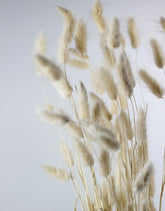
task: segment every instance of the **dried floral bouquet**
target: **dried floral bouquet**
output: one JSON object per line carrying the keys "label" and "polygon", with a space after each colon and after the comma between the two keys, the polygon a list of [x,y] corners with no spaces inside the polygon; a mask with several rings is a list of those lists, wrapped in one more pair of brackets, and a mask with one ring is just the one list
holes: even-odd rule
{"label": "dried floral bouquet", "polygon": [[[63,98],[67,98],[73,107],[74,114],[75,118],[73,120],[66,112],[59,110],[55,110],[52,105],[47,104],[37,112],[41,119],[54,125],[59,125],[65,128],[72,138],[72,150],[68,146],[67,142],[62,135],[61,142],[63,155],[67,166],[67,170],[51,166],[44,165],[43,168],[47,173],[56,178],[65,181],[72,180],[76,198],[74,205],[74,210],[77,210],[77,203],[83,211],[92,211],[96,210],[109,211],[139,211],[156,210],[153,200],[155,190],[153,165],[148,156],[147,131],[146,123],[147,109],[147,104],[139,106],[134,95],[134,89],[136,85],[130,62],[125,49],[126,42],[121,33],[119,19],[114,17],[109,25],[104,16],[101,1],[95,0],[92,10],[92,17],[100,34],[101,41],[100,45],[104,58],[104,62],[96,70],[89,65],[89,57],[87,53],[87,31],[85,22],[81,20],[76,23],[76,21],[71,11],[62,7],[57,7],[57,9],[63,17],[65,22],[65,27],[61,38],[58,57],[60,65],[56,64],[47,57],[46,48],[46,40],[44,34],[40,34],[37,38],[35,44],[35,54],[34,63],[37,74],[48,79]],[[79,82],[76,86],[70,84],[68,79],[66,70],[69,66],[73,66],[77,68],[90,70],[93,90],[88,92],[83,82]],[[161,86],[148,72],[140,68],[139,76],[153,94],[158,98],[164,100],[164,90]],[[134,18],[129,18],[127,22],[128,33],[132,47],[136,52],[140,44],[138,31]],[[151,39],[150,44],[153,52],[153,56],[156,66],[164,71],[165,59],[163,52],[159,44],[155,39]],[[159,207],[157,210],[161,211],[163,193],[165,181],[165,176],[163,173]],[[103,99],[103,93],[106,93],[111,103],[110,109]],[[165,19],[160,17],[160,25],[165,32]],[[99,166],[100,174],[96,173],[96,166]],[[73,91],[75,91],[77,98],[73,97]]]}

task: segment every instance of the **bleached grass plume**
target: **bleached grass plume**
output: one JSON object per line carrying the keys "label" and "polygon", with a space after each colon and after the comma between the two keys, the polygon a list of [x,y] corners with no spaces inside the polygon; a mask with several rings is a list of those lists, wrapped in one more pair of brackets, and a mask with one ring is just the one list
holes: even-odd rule
{"label": "bleached grass plume", "polygon": [[165,31],[165,18],[164,17],[160,17],[160,23],[163,30]]}
{"label": "bleached grass plume", "polygon": [[113,152],[117,151],[118,149],[119,151],[120,145],[120,144],[114,137],[109,135],[110,136],[101,134],[97,136],[96,139],[97,143],[103,148],[101,149],[107,150]]}
{"label": "bleached grass plume", "polygon": [[137,119],[136,128],[136,134],[137,142],[140,144],[145,142],[146,140],[147,142],[147,134],[146,119],[146,112],[141,108],[140,108]]}
{"label": "bleached grass plume", "polygon": [[131,42],[132,47],[135,49],[137,49],[139,47],[140,43],[139,33],[137,27],[136,23],[134,19],[135,18],[129,18],[127,23],[128,31]]}
{"label": "bleached grass plume", "polygon": [[159,83],[159,82],[156,81],[152,76],[148,74],[145,70],[141,69],[139,72],[141,78],[147,86],[152,93],[159,98],[163,98],[164,92],[164,90]]}
{"label": "bleached grass plume", "polygon": [[64,64],[68,61],[69,57],[68,46],[62,41],[64,40],[61,40],[59,48],[58,57],[60,63],[63,64]]}
{"label": "bleached grass plume", "polygon": [[109,46],[111,49],[115,49],[120,47],[120,35],[119,22],[118,18],[114,17],[116,18],[113,18],[109,32],[108,37],[108,42]]}
{"label": "bleached grass plume", "polygon": [[87,34],[86,25],[83,20],[80,20],[76,28],[75,35],[75,39],[74,37],[75,41],[77,50],[81,53],[82,56],[86,53],[87,49]]}
{"label": "bleached grass plume", "polygon": [[92,10],[92,16],[95,22],[97,27],[100,32],[100,33],[104,33],[106,30],[106,22],[103,16],[103,10],[100,0],[95,0]]}
{"label": "bleached grass plume", "polygon": [[73,15],[71,11],[65,8],[58,6],[56,7],[57,9],[61,14],[64,18],[65,24],[64,32],[63,33],[62,40],[65,44],[69,44],[72,41],[75,27],[75,23],[76,23]]}
{"label": "bleached grass plume", "polygon": [[95,122],[99,122],[99,121],[101,117],[101,109],[99,101],[95,101],[92,106],[91,109],[91,119]]}
{"label": "bleached grass plume", "polygon": [[131,97],[131,96],[133,93],[133,88],[134,88],[131,80],[129,76],[128,70],[127,69],[128,67],[126,62],[125,57],[123,53],[120,54],[120,55],[118,67],[119,82],[123,88],[124,91],[125,89],[125,93],[129,96],[127,97]]}
{"label": "bleached grass plume", "polygon": [[113,78],[111,74],[110,69],[109,71],[107,70],[103,67],[101,67],[101,78],[102,82],[104,85],[105,89],[107,93],[110,98],[110,99],[115,100],[117,97],[117,88]]}
{"label": "bleached grass plume", "polygon": [[59,180],[66,181],[68,181],[70,178],[70,176],[67,171],[62,169],[50,166],[44,165],[42,166],[45,172],[47,173],[51,176]]}
{"label": "bleached grass plume", "polygon": [[83,126],[83,128],[93,137],[91,138],[95,138],[93,140],[94,142],[96,138],[101,135],[109,136],[113,138],[114,139],[116,139],[115,133],[112,130],[105,127],[93,121],[89,120],[84,120],[79,123]]}
{"label": "bleached grass plume", "polygon": [[62,70],[58,67],[60,66],[58,66],[44,56],[42,55],[38,55],[40,54],[36,55],[36,62],[38,63],[38,67],[40,68],[42,75],[46,77],[48,79],[52,81],[56,81],[60,79],[62,76]]}
{"label": "bleached grass plume", "polygon": [[55,86],[57,91],[58,91],[61,96],[62,97],[64,98],[68,98],[72,95],[73,89],[70,83],[66,77],[64,75],[63,73],[63,75],[60,80],[58,80],[55,84],[54,82],[54,86]]}
{"label": "bleached grass plume", "polygon": [[102,177],[107,177],[109,175],[110,171],[110,157],[109,152],[105,150],[101,150],[100,156],[99,159],[100,173]]}
{"label": "bleached grass plume", "polygon": [[78,96],[77,94],[78,110],[78,115],[80,119],[88,119],[90,118],[89,109],[88,98],[87,91],[83,83],[81,82],[80,81],[78,88],[77,87],[77,92]]}
{"label": "bleached grass plume", "polygon": [[92,155],[85,144],[78,140],[75,140],[75,143],[76,149],[80,157],[81,161],[84,166],[93,166],[94,164],[94,160]]}
{"label": "bleached grass plume", "polygon": [[154,59],[155,63],[158,68],[163,68],[165,65],[165,57],[162,49],[158,42],[154,39],[151,39],[150,42],[150,44],[152,48]]}
{"label": "bleached grass plume", "polygon": [[36,114],[40,116],[38,117],[42,118],[40,119],[46,122],[50,123],[54,125],[64,125],[69,122],[69,117],[63,114],[57,113],[42,109],[37,109]]}
{"label": "bleached grass plume", "polygon": [[98,69],[97,71],[93,72],[91,72],[92,86],[93,91],[97,92],[99,94],[103,94],[105,91],[105,89],[103,85],[100,80],[101,74],[100,70]]}
{"label": "bleached grass plume", "polygon": [[65,129],[69,132],[67,133],[70,133],[70,135],[77,138],[81,138],[82,136],[82,132],[81,128],[77,123],[72,120],[68,120],[70,121],[65,125]]}
{"label": "bleached grass plume", "polygon": [[149,183],[151,176],[153,173],[153,166],[152,162],[148,161],[144,166],[143,168],[138,174],[135,181],[134,186],[134,190],[138,193],[140,193],[148,184],[149,186]]}
{"label": "bleached grass plume", "polygon": [[90,98],[94,101],[98,101],[100,105],[101,113],[104,119],[111,120],[112,118],[112,114],[110,112],[102,99],[94,93],[92,92],[90,92]]}
{"label": "bleached grass plume", "polygon": [[132,70],[131,65],[127,56],[126,52],[123,50],[122,54],[124,59],[125,67],[127,71],[127,73],[130,83],[133,89],[134,88],[135,88],[136,83],[134,77]]}

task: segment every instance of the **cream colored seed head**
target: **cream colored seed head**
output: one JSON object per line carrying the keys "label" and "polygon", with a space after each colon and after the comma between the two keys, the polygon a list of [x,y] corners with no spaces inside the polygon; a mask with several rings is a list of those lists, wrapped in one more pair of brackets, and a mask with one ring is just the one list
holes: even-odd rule
{"label": "cream colored seed head", "polygon": [[149,89],[153,94],[159,98],[163,98],[164,92],[164,90],[158,82],[150,75],[144,70],[141,69],[139,72],[141,78],[145,83]]}
{"label": "cream colored seed head", "polygon": [[58,6],[56,7],[59,12],[60,12],[63,17],[65,22],[65,26],[64,31],[62,36],[62,40],[65,44],[69,44],[72,40],[74,32],[75,27],[75,23],[76,23],[72,13],[71,11],[62,7],[58,7]]}
{"label": "cream colored seed head", "polygon": [[162,49],[158,42],[154,39],[151,39],[150,44],[152,48],[154,59],[155,63],[158,68],[163,68],[165,65],[165,57]]}
{"label": "cream colored seed head", "polygon": [[95,0],[95,2],[92,9],[92,16],[95,22],[97,27],[100,32],[100,33],[104,33],[106,30],[106,24],[105,20],[103,16],[103,10],[100,0]]}
{"label": "cream colored seed head", "polygon": [[109,152],[105,150],[101,150],[100,156],[99,159],[100,173],[102,177],[107,177],[109,175],[110,171],[110,163]]}
{"label": "cream colored seed head", "polygon": [[77,100],[78,102],[78,114],[80,119],[88,119],[90,118],[89,115],[90,117],[89,113],[89,109],[88,98],[86,89],[83,83],[81,82],[80,82],[77,90],[78,92]]}
{"label": "cream colored seed head", "polygon": [[63,114],[53,112],[46,110],[39,110],[41,109],[37,110],[37,112],[36,112],[42,120],[52,124],[55,125],[64,125],[69,122],[69,117]]}
{"label": "cream colored seed head", "polygon": [[101,117],[101,109],[99,101],[95,101],[97,102],[94,102],[92,107],[91,110],[91,117],[94,122],[99,122],[99,121]]}
{"label": "cream colored seed head", "polygon": [[73,121],[72,120],[68,120],[70,121],[65,125],[65,129],[70,133],[70,135],[76,138],[81,138],[82,136],[82,131],[80,126]]}
{"label": "cream colored seed head", "polygon": [[127,68],[128,68],[125,58],[124,54],[122,53],[120,56],[119,60],[118,71],[119,78],[120,84],[123,88],[129,97],[133,94],[133,90],[132,81],[130,79]]}
{"label": "cream colored seed head", "polygon": [[153,165],[150,161],[146,163],[143,168],[138,174],[135,181],[134,186],[134,190],[138,193],[140,193],[149,183],[151,176],[153,173]]}
{"label": "cream colored seed head", "polygon": [[69,98],[72,94],[73,90],[72,87],[67,79],[67,78],[64,77],[64,74],[63,77],[60,77],[62,78],[53,84],[54,85],[56,89],[59,93],[61,96],[61,97],[65,98]]}
{"label": "cream colored seed head", "polygon": [[62,41],[64,40],[61,40],[59,48],[58,57],[59,61],[61,64],[65,64],[69,58],[68,46]]}
{"label": "cream colored seed head", "polygon": [[77,50],[81,53],[81,55],[85,54],[87,50],[87,34],[86,25],[83,20],[80,20],[77,26],[75,34],[75,41]]}
{"label": "cream colored seed head", "polygon": [[62,76],[62,71],[59,67],[44,56],[42,55],[36,55],[36,62],[37,62],[39,67],[40,67],[43,77],[44,76],[52,81],[58,81]]}
{"label": "cream colored seed head", "polygon": [[105,89],[103,85],[100,80],[101,74],[100,70],[95,71],[97,72],[91,72],[92,86],[93,91],[94,91],[99,94],[103,94],[105,91]]}
{"label": "cream colored seed head", "polygon": [[133,18],[129,18],[127,23],[128,31],[131,42],[132,47],[135,49],[136,49],[138,48],[140,44],[139,33],[134,19]]}
{"label": "cream colored seed head", "polygon": [[50,166],[44,165],[43,166],[44,171],[50,175],[51,176],[57,179],[64,181],[68,181],[70,178],[70,176],[67,171],[66,171],[62,169]]}
{"label": "cream colored seed head", "polygon": [[109,136],[101,134],[97,136],[96,139],[96,140],[98,143],[102,148],[102,149],[112,151],[112,152],[115,151],[119,150],[120,146],[120,144],[113,136]]}
{"label": "cream colored seed head", "polygon": [[127,72],[128,77],[132,88],[135,88],[136,83],[135,82],[134,76],[132,70],[131,65],[127,56],[126,52],[123,50],[123,53],[124,61]]}
{"label": "cream colored seed head", "polygon": [[146,141],[147,141],[147,135],[146,120],[146,115],[145,111],[141,108],[138,114],[137,122],[136,127],[136,132],[137,142],[141,144],[142,143]]}
{"label": "cream colored seed head", "polygon": [[80,141],[78,140],[76,140],[75,142],[77,153],[78,151],[78,155],[79,155],[83,165],[86,166],[93,166],[94,164],[94,160],[91,153],[89,151],[86,145]]}
{"label": "cream colored seed head", "polygon": [[109,38],[109,46],[111,49],[115,49],[120,47],[120,35],[119,22],[118,18],[114,17],[116,18],[113,18],[111,28],[110,26],[109,36],[108,34]]}
{"label": "cream colored seed head", "polygon": [[160,23],[163,30],[165,31],[165,18],[164,17],[160,17]]}
{"label": "cream colored seed head", "polygon": [[106,91],[107,91],[107,93],[111,100],[115,100],[117,97],[117,90],[116,85],[112,76],[110,72],[111,71],[106,70],[103,66],[101,69],[101,79]]}
{"label": "cream colored seed head", "polygon": [[106,106],[104,102],[100,97],[95,94],[91,92],[90,91],[90,96],[93,101],[98,101],[100,105],[101,113],[103,115],[100,115],[104,117],[103,118],[110,121],[112,119],[112,115]]}

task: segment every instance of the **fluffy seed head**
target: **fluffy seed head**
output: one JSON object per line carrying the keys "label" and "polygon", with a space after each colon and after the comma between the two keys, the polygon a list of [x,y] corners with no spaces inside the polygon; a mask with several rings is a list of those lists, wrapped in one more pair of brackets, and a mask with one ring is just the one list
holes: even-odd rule
{"label": "fluffy seed head", "polygon": [[141,69],[139,72],[141,78],[147,86],[152,93],[159,98],[163,98],[164,92],[164,90],[158,82],[144,70]]}
{"label": "fluffy seed head", "polygon": [[75,41],[77,50],[83,55],[84,53],[85,55],[87,48],[86,50],[87,46],[87,34],[86,25],[83,20],[80,20],[77,26],[75,34],[75,39],[74,37]]}
{"label": "fluffy seed head", "polygon": [[97,27],[100,32],[100,33],[104,33],[106,29],[106,23],[103,16],[103,10],[100,0],[95,0],[95,2],[92,9],[92,16],[95,22]]}
{"label": "fluffy seed head", "polygon": [[58,57],[59,61],[61,64],[65,64],[69,58],[68,47],[63,41],[64,40],[61,40],[59,48]]}
{"label": "fluffy seed head", "polygon": [[103,116],[103,118],[109,121],[112,119],[112,114],[110,113],[103,100],[95,94],[91,92],[90,93],[90,98],[94,101],[98,101],[100,105],[101,113]]}
{"label": "fluffy seed head", "polygon": [[120,146],[120,144],[113,136],[109,136],[100,134],[99,136],[98,134],[97,141],[98,143],[104,150],[115,151],[119,150]]}
{"label": "fluffy seed head", "polygon": [[85,144],[81,142],[78,140],[76,140],[75,145],[76,145],[76,149],[78,153],[78,154],[80,157],[83,165],[86,166],[93,166],[94,164],[94,160],[91,153],[89,151]]}
{"label": "fluffy seed head", "polygon": [[158,68],[163,68],[165,65],[165,57],[162,49],[158,42],[154,39],[151,39],[150,44],[152,48],[154,59],[155,63]]}
{"label": "fluffy seed head", "polygon": [[70,135],[76,138],[78,138],[82,137],[82,132],[81,127],[74,122],[75,121],[69,120],[69,122],[65,125],[65,129],[70,133]]}
{"label": "fluffy seed head", "polygon": [[44,76],[50,80],[53,81],[58,81],[62,76],[62,71],[59,67],[44,56],[42,55],[36,55],[36,62],[37,62],[39,67],[40,67],[43,77]]}
{"label": "fluffy seed head", "polygon": [[134,19],[133,18],[129,18],[127,23],[128,31],[131,42],[132,47],[136,49],[138,48],[140,44],[139,33]]}
{"label": "fluffy seed head", "polygon": [[101,78],[103,85],[104,83],[105,91],[106,89],[108,96],[111,98],[109,99],[115,100],[117,97],[117,90],[116,85],[112,76],[110,72],[111,71],[106,70],[103,66],[101,69]]}
{"label": "fluffy seed head", "polygon": [[73,15],[71,11],[62,7],[56,7],[59,12],[60,12],[63,17],[65,22],[65,26],[64,31],[62,37],[62,39],[65,44],[69,44],[72,40],[75,27],[75,23],[76,23]]}
{"label": "fluffy seed head", "polygon": [[93,91],[97,92],[99,94],[103,94],[105,91],[105,89],[102,83],[101,82],[100,77],[101,79],[101,74],[100,70],[95,71],[97,72],[91,72],[92,86]]}
{"label": "fluffy seed head", "polygon": [[134,190],[138,193],[140,193],[147,185],[148,184],[152,174],[153,174],[153,165],[150,161],[146,163],[143,168],[138,174],[135,181],[134,186]]}
{"label": "fluffy seed head", "polygon": [[120,35],[119,22],[118,18],[114,17],[116,18],[113,18],[112,23],[110,28],[109,37],[109,47],[113,49],[113,48],[117,49],[116,48],[120,47]]}
{"label": "fluffy seed head", "polygon": [[136,126],[136,135],[138,143],[142,143],[146,141],[147,141],[147,135],[146,120],[146,115],[145,111],[141,108],[138,114],[138,116]]}
{"label": "fluffy seed head", "polygon": [[77,98],[78,104],[78,114],[80,119],[89,119],[89,109],[88,98],[86,89],[83,83],[81,82],[80,82],[77,90],[78,94]]}
{"label": "fluffy seed head", "polygon": [[164,17],[160,17],[160,23],[163,30],[165,31],[165,18]]}
{"label": "fluffy seed head", "polygon": [[110,163],[109,152],[105,150],[101,150],[100,156],[99,159],[100,173],[102,177],[107,177],[109,175],[110,171]]}
{"label": "fluffy seed head", "polygon": [[126,62],[126,60],[124,55],[123,52],[120,56],[119,60],[118,71],[119,78],[121,86],[122,86],[126,93],[129,97],[131,96],[133,92],[133,88],[132,83],[129,77],[128,70],[127,71],[128,66]]}
{"label": "fluffy seed head", "polygon": [[59,93],[61,96],[61,97],[66,98],[70,97],[73,91],[72,87],[67,79],[67,78],[64,77],[64,74],[63,77],[61,79],[54,83],[54,85],[56,89]]}
{"label": "fluffy seed head", "polygon": [[68,181],[70,178],[70,177],[67,171],[66,171],[62,169],[50,166],[45,165],[41,166],[43,167],[44,171],[50,175],[51,176],[57,179],[64,181]]}
{"label": "fluffy seed head", "polygon": [[66,125],[64,124],[68,123],[69,119],[69,117],[63,114],[52,112],[47,110],[43,110],[39,109],[36,113],[38,114],[41,119],[42,120],[46,122],[50,123],[54,125]]}
{"label": "fluffy seed head", "polygon": [[98,122],[100,120],[101,116],[101,109],[100,104],[97,100],[96,103],[95,101],[91,109],[91,118],[94,122]]}

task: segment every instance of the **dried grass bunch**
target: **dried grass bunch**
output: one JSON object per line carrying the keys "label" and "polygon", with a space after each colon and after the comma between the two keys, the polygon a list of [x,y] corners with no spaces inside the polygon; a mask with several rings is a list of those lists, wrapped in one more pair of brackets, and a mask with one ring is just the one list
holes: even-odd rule
{"label": "dried grass bunch", "polygon": [[[100,46],[103,54],[104,61],[97,70],[91,69],[89,57],[87,50],[87,28],[85,23],[82,19],[76,23],[75,18],[70,10],[60,7],[56,7],[64,19],[65,25],[59,47],[58,64],[48,58],[47,59],[46,40],[43,34],[38,35],[35,44],[35,56],[34,61],[37,74],[49,80],[60,94],[62,98],[68,99],[73,108],[75,118],[73,119],[65,112],[61,111],[60,109],[56,110],[50,105],[45,106],[37,112],[41,119],[53,125],[60,125],[69,133],[73,140],[69,145],[68,140],[64,140],[63,135],[61,142],[62,154],[66,164],[66,169],[43,165],[44,170],[52,176],[63,181],[72,181],[76,197],[76,201],[74,205],[74,210],[77,210],[77,202],[83,211],[92,211],[96,210],[109,211],[144,211],[148,210],[155,211],[153,200],[155,188],[154,185],[154,170],[153,165],[148,155],[147,120],[147,104],[139,106],[134,95],[134,90],[136,83],[130,62],[125,47],[126,43],[130,42],[136,53],[140,43],[140,39],[138,29],[134,18],[129,18],[127,24],[130,41],[125,41],[121,33],[119,18],[113,18],[110,25],[104,17],[103,8],[100,1],[95,0],[92,10],[92,16],[100,35],[102,41]],[[69,81],[66,70],[71,66],[81,69],[87,69],[91,72],[93,89],[92,92],[88,90],[83,82],[80,81],[76,86]],[[164,99],[164,88],[146,71],[140,68],[139,76],[153,94],[159,98]],[[158,43],[155,39],[151,39],[150,43],[152,48],[155,64],[160,69],[164,70],[165,59],[163,51]],[[159,211],[161,210],[162,198],[165,181],[165,175],[163,175]],[[106,104],[102,96],[105,92],[112,106]],[[160,26],[165,29],[164,18],[160,18]],[[100,174],[96,173],[99,166]],[[73,97],[74,90],[77,98]],[[91,178],[91,183],[87,181]]]}

